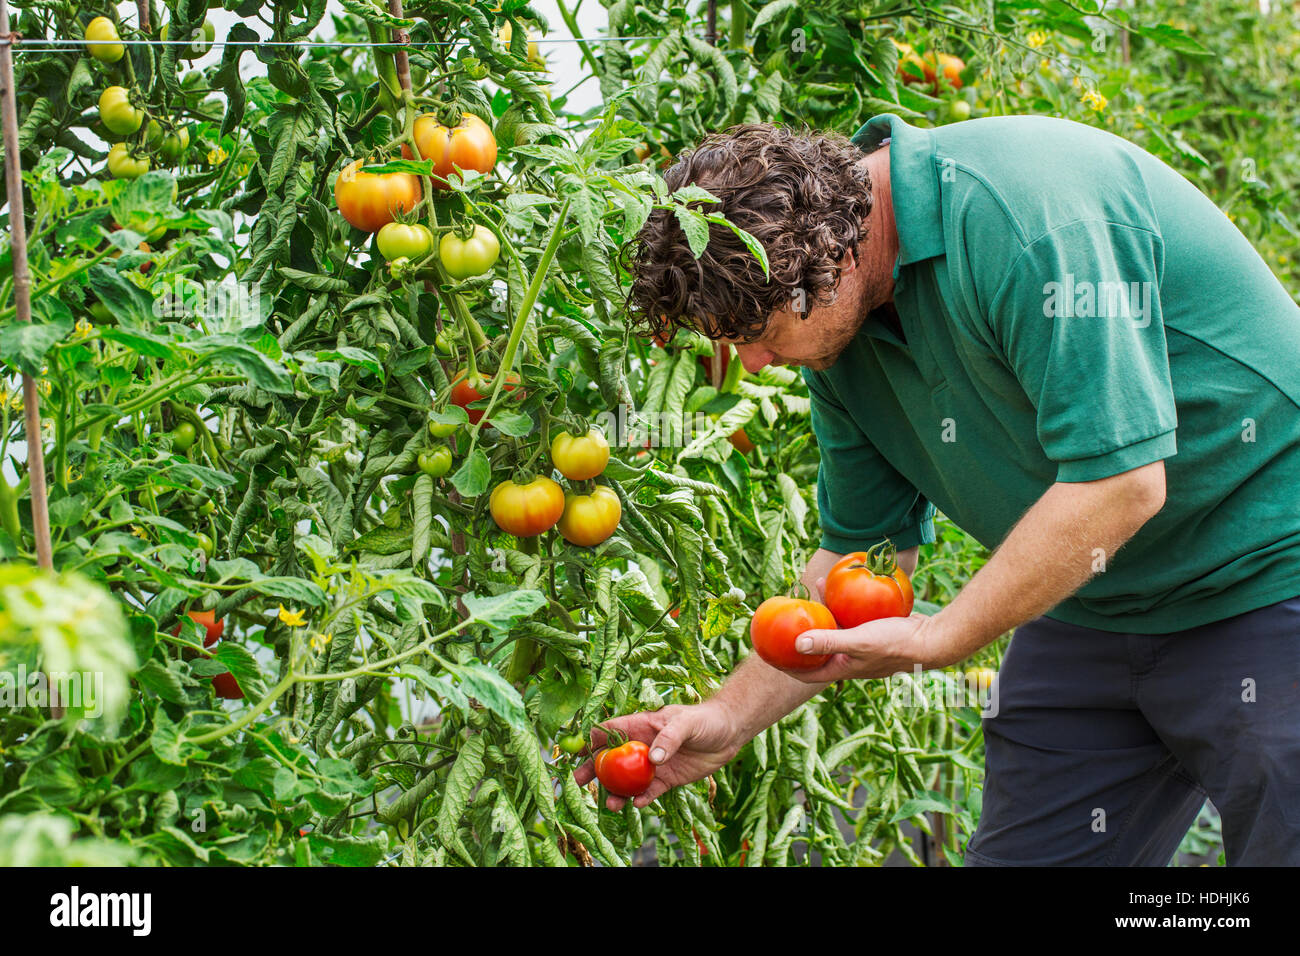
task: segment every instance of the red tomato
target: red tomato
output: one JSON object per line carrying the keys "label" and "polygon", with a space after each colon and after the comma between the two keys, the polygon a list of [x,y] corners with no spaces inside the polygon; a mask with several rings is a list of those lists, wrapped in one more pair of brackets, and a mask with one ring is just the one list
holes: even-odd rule
{"label": "red tomato", "polygon": [[756,653],[771,666],[786,670],[813,670],[822,666],[830,659],[830,655],[811,655],[801,653],[795,649],[795,639],[809,629],[837,629],[836,621],[828,607],[812,601],[781,596],[766,599],[757,609],[750,623],[751,641]]}
{"label": "red tomato", "polygon": [[228,671],[213,676],[212,680],[214,692],[218,697],[226,699],[241,699],[245,696],[233,675]]}
{"label": "red tomato", "polygon": [[598,752],[594,759],[595,771],[600,782],[610,793],[625,797],[635,797],[648,789],[655,776],[655,768],[649,757],[649,746],[642,741],[630,740],[617,747],[604,749]]}
{"label": "red tomato", "polygon": [[[203,647],[209,647],[216,643],[222,636],[224,631],[224,619],[215,619],[215,612],[211,610],[192,610],[185,613],[197,624],[206,629],[203,643]],[[182,627],[178,623],[172,631],[173,636],[179,636]]]}
{"label": "red tomato", "polygon": [[[466,408],[470,404],[488,397],[490,390],[487,386],[491,379],[478,378],[471,381],[466,379],[466,370],[461,370],[452,383],[450,399],[453,404],[467,409],[470,424],[477,424],[483,416],[485,410]],[[504,392],[512,391],[520,380],[516,373],[508,372],[503,388]],[[478,388],[483,388],[488,394],[481,393]]]}
{"label": "red tomato", "polygon": [[825,602],[841,628],[850,628],[879,618],[903,616],[911,612],[911,586],[906,575],[891,559],[886,563],[877,562],[870,553],[861,551],[847,554],[835,564],[827,575],[824,591]]}

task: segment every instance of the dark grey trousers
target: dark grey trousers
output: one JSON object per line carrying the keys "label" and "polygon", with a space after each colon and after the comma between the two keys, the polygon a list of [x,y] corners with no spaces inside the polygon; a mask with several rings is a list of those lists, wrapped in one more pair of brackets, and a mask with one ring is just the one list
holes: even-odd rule
{"label": "dark grey trousers", "polygon": [[1221,815],[1225,856],[1229,865],[1300,865],[1300,601],[1299,597],[1211,624],[1166,635],[1116,634],[1040,618],[1020,627],[1013,636],[996,684],[997,712],[983,721],[987,775],[980,821],[966,851],[965,865],[1168,865],[1208,794]]}

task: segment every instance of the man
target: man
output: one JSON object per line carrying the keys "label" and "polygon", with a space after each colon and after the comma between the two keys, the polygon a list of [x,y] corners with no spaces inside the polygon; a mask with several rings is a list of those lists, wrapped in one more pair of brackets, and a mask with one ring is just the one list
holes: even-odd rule
{"label": "man", "polygon": [[771,277],[728,231],[714,226],[706,253],[697,262],[671,215],[657,211],[634,246],[633,315],[644,328],[683,323],[733,345],[750,372],[769,364],[803,365],[822,459],[817,489],[823,538],[802,579],[815,588],[839,555],[891,538],[910,574],[938,509],[995,551],[987,563],[943,611],[803,635],[800,651],[835,655],[819,670],[790,675],[749,656],[711,699],[608,722],[651,746],[658,778],[637,805],[721,767],[755,734],[838,680],[952,665],[1015,627],[999,680],[998,713],[984,721],[987,777],[980,824],[967,849],[966,864],[1167,864],[1208,794],[1220,812],[1229,864],[1300,864],[1300,311],[1245,238],[1208,199],[1161,161],[1113,135],[1062,119],[994,117],[926,131],[881,115],[848,142],[754,125],[711,136],[666,173],[671,188],[697,183],[721,200],[720,212],[764,243]]}

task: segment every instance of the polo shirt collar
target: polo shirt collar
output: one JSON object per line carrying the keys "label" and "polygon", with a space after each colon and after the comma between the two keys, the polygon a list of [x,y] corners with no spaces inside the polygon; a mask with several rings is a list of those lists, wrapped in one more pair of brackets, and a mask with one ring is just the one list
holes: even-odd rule
{"label": "polo shirt collar", "polygon": [[872,151],[888,138],[890,142],[890,165],[891,191],[900,251],[897,267],[945,254],[938,178],[934,160],[934,142],[930,131],[911,126],[894,114],[883,114],[869,119],[850,140],[866,152]]}

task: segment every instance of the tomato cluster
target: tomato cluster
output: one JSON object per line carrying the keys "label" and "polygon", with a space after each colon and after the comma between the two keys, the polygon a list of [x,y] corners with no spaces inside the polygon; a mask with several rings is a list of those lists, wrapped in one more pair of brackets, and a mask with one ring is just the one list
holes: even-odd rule
{"label": "tomato cluster", "polygon": [[907,616],[914,607],[914,594],[909,575],[897,564],[894,546],[887,540],[867,551],[854,552],[841,557],[828,572],[823,590],[825,604],[784,596],[771,597],[760,604],[750,623],[751,643],[759,657],[776,668],[794,671],[815,670],[830,660],[830,655],[804,654],[795,649],[795,640],[807,630],[818,629],[830,630],[851,628],[880,618]]}

